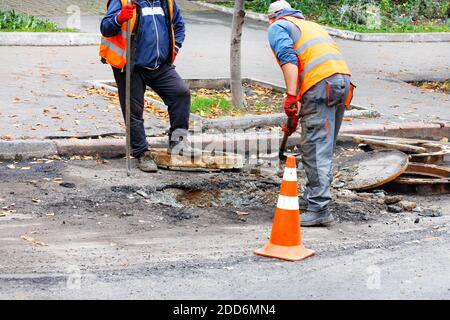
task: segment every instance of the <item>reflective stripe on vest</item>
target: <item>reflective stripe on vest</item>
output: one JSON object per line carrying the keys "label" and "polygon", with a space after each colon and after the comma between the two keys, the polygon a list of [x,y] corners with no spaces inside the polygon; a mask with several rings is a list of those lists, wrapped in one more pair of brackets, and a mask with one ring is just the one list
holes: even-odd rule
{"label": "reflective stripe on vest", "polygon": [[299,28],[301,32],[301,38],[295,43],[294,48],[297,54],[299,63],[299,85],[298,94],[300,98],[313,86],[324,79],[338,73],[351,75],[345,60],[335,42],[331,37],[321,26],[316,23],[293,17],[286,16],[279,19],[281,19],[289,21]]}
{"label": "reflective stripe on vest", "polygon": [[126,50],[121,49],[112,42],[104,38],[101,39],[101,44],[105,46],[109,49],[111,50],[118,55],[124,58],[126,58]]}
{"label": "reflective stripe on vest", "polygon": [[[128,22],[122,24],[120,32],[116,36],[112,37],[102,37],[100,47],[99,54],[107,63],[116,68],[123,69],[126,64],[126,50],[127,28],[127,24],[131,22],[131,30],[135,30],[134,29],[136,22],[137,12],[135,9],[132,19]],[[122,8],[128,4],[128,0],[121,0]]]}

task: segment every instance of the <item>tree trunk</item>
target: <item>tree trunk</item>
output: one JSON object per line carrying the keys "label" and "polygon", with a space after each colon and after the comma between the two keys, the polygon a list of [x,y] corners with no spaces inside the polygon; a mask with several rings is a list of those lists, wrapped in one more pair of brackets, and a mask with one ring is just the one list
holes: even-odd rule
{"label": "tree trunk", "polygon": [[246,103],[244,95],[242,83],[241,68],[241,42],[242,32],[244,21],[245,15],[244,6],[245,0],[235,0],[235,4],[233,17],[231,38],[230,61],[231,80],[230,85],[231,85],[232,101],[235,106],[240,107],[245,107]]}

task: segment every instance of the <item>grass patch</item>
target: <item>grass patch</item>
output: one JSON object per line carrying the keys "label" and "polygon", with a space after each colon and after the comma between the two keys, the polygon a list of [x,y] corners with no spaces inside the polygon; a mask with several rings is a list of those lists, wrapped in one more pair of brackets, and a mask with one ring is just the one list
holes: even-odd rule
{"label": "grass patch", "polygon": [[[383,33],[392,32],[396,33],[415,32],[450,32],[450,2],[446,0],[288,0],[292,7],[303,12],[306,18],[327,26],[359,32],[366,33]],[[250,11],[261,13],[266,13],[272,0],[254,0],[252,1],[246,1],[246,9]],[[219,3],[230,8],[234,6],[234,1],[226,1]]]}
{"label": "grass patch", "polygon": [[195,90],[191,90],[191,112],[206,118],[214,119],[226,116],[237,117],[245,115],[257,115],[270,114],[282,112],[282,106],[284,99],[284,94],[267,88],[262,87],[256,84],[244,83],[243,88],[247,106],[243,108],[237,107],[232,104],[231,92],[229,88],[215,89],[209,89],[203,88]]}
{"label": "grass patch", "polygon": [[0,32],[76,32],[76,30],[68,28],[60,28],[54,23],[50,21],[37,18],[37,17],[21,13],[18,13],[13,10],[8,11],[0,11]]}
{"label": "grass patch", "polygon": [[232,105],[230,101],[220,96],[205,96],[193,95],[191,101],[191,112],[199,115],[205,117],[219,116],[225,113],[226,114],[231,109]]}

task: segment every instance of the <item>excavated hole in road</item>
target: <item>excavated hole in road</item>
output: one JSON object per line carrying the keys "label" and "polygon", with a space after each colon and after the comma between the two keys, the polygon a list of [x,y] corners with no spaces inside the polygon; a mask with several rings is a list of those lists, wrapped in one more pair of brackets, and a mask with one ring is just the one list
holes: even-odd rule
{"label": "excavated hole in road", "polygon": [[[155,205],[162,205],[174,207],[178,209],[209,209],[208,214],[214,214],[215,210],[226,209],[235,213],[246,215],[247,211],[256,212],[263,214],[260,218],[271,218],[274,214],[279,192],[279,186],[274,185],[264,190],[260,189],[244,189],[246,190],[232,189],[198,190],[186,190],[173,188],[169,188],[155,193],[149,196],[149,202]],[[364,222],[374,220],[385,219],[381,213],[385,211],[386,207],[378,203],[370,197],[363,198],[359,197],[351,198],[346,198],[338,197],[334,194],[331,208],[338,221]]]}
{"label": "excavated hole in road", "polygon": [[274,186],[273,188],[262,190],[237,190],[229,189],[205,191],[189,191],[177,189],[167,189],[162,192],[162,198],[172,197],[175,203],[182,207],[197,208],[205,208],[224,207],[242,210],[250,208],[254,209],[262,207],[272,206],[276,203],[279,189]]}

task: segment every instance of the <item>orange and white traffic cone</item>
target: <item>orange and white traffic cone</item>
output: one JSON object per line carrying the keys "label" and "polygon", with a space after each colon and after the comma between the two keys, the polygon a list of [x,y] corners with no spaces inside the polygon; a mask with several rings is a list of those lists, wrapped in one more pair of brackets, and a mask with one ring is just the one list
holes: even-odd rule
{"label": "orange and white traffic cone", "polygon": [[263,248],[255,251],[255,254],[263,256],[277,258],[290,261],[297,261],[305,259],[315,254],[313,250],[306,249],[303,244],[301,236],[300,215],[298,197],[296,163],[295,157],[289,156],[287,159],[285,168],[279,197],[275,214],[270,240]]}

